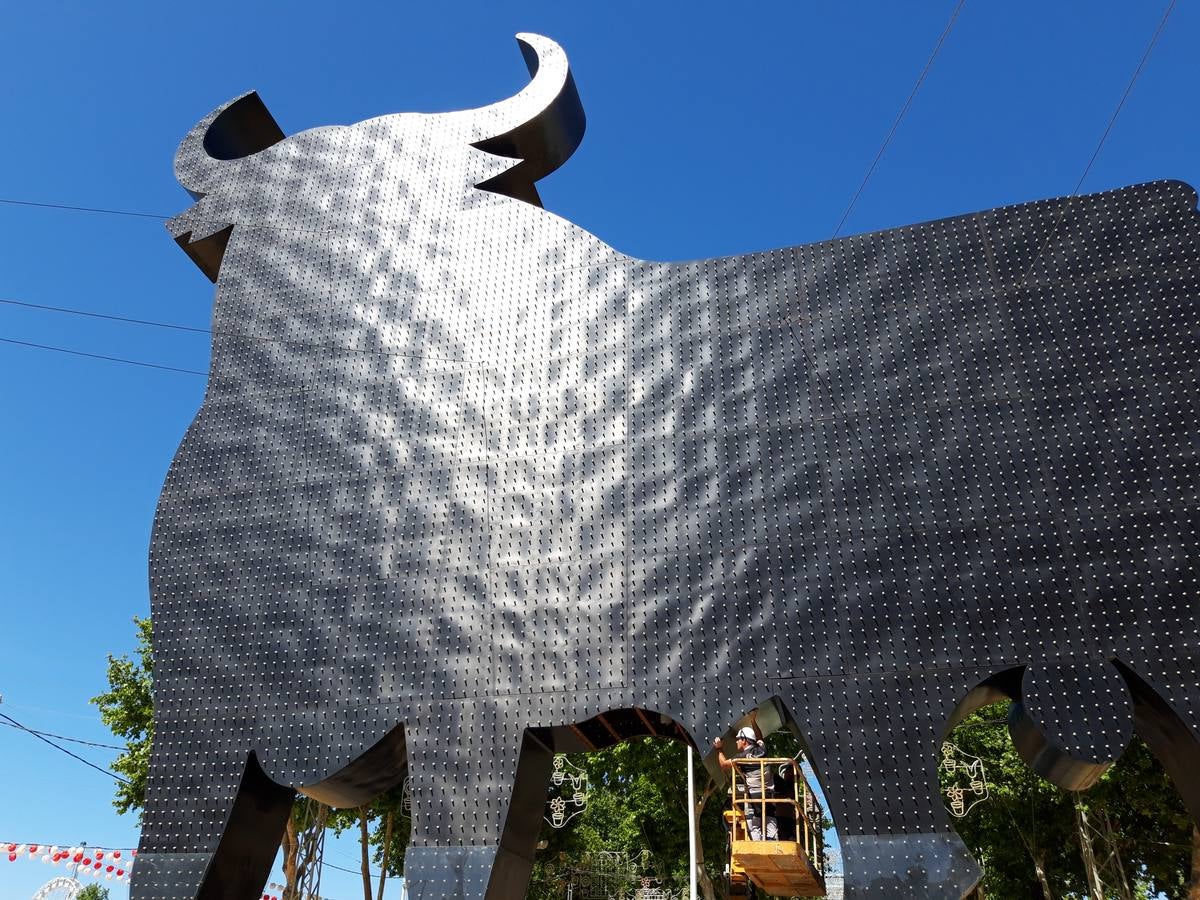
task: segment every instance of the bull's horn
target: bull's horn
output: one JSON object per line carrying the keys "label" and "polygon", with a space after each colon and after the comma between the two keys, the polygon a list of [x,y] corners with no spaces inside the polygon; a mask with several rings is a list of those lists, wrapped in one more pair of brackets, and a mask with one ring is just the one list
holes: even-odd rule
{"label": "bull's horn", "polygon": [[181,143],[176,153],[174,165],[177,179],[195,199],[199,199],[210,190],[222,162],[240,158],[259,152],[282,140],[286,137],[257,93],[251,91],[229,101],[211,112],[195,125]]}
{"label": "bull's horn", "polygon": [[585,130],[584,112],[565,52],[556,42],[539,35],[523,33],[516,36],[532,78],[531,82],[515,96],[469,113],[478,131],[486,136],[474,142],[474,146],[496,155],[523,160],[511,169],[477,186],[539,204],[534,182],[558,168],[578,147]]}

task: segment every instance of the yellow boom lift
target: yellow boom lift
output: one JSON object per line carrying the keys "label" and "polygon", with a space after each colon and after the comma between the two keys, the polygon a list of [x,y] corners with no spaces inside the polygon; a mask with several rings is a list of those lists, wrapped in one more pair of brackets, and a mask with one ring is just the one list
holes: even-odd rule
{"label": "yellow boom lift", "polygon": [[[822,897],[826,891],[823,874],[823,837],[820,826],[822,816],[818,803],[797,764],[791,758],[762,758],[731,759],[734,765],[731,792],[731,806],[724,813],[730,839],[729,882],[728,897],[749,897],[753,886],[767,895],[790,897]],[[768,783],[766,769],[778,767],[783,776],[777,780],[788,787],[776,793],[783,796],[748,798],[741,773],[758,768],[759,784]],[[776,819],[780,840],[751,840],[744,811],[745,804],[753,804],[764,829],[768,818]]]}

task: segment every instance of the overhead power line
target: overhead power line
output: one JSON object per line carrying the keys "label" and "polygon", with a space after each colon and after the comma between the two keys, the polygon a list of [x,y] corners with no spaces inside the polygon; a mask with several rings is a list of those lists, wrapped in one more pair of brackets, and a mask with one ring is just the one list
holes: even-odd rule
{"label": "overhead power line", "polygon": [[[135,847],[130,847],[95,845],[79,841],[57,843],[53,842],[31,841],[7,841],[0,839],[0,844],[12,843],[28,847],[32,846],[49,848],[53,847],[64,848],[77,847],[88,852],[100,851],[105,852],[115,851],[124,852],[138,849]],[[136,860],[136,854],[130,858]]]}
{"label": "overhead power line", "polygon": [[161,220],[165,221],[172,217],[166,215],[109,208],[83,206],[24,200],[12,198],[0,198],[0,204],[38,208],[57,210],[94,213]]}
{"label": "overhead power line", "polygon": [[[210,329],[152,320],[148,320],[59,306],[36,303],[9,298],[0,298],[0,304],[33,310],[51,312],[120,323],[154,327],[197,334],[212,334]],[[0,342],[30,348],[140,367],[185,374],[207,375],[207,372],[100,354],[8,338],[0,337]]]}
{"label": "overhead power line", "polygon": [[[832,236],[837,237],[867,185],[953,28],[967,0],[959,0],[920,74],[837,225]],[[1161,18],[1071,194],[1077,195],[1099,156],[1125,104],[1148,61],[1175,7],[1177,0],[1169,0]],[[200,334],[224,334],[209,329],[172,323],[121,316],[5,298],[0,298],[0,304],[144,326],[148,326]],[[88,352],[8,338],[0,338],[0,342],[36,349],[110,362],[183,374],[207,375],[207,372]],[[62,204],[0,197],[0,204],[116,215],[163,220],[171,217],[166,215],[119,209]],[[257,341],[297,343],[283,339],[256,336]],[[1030,266],[1030,271],[1048,248],[1044,247]]]}
{"label": "overhead power line", "polygon": [[[1090,172],[1149,58],[1173,10],[1176,0],[1169,1],[1155,31],[1151,37],[1140,60],[1122,94],[1090,158],[1070,195],[1071,198],[1077,197],[1086,178]],[[1070,208],[1069,201],[1059,205],[1057,213],[1038,251],[1032,258],[1021,274],[1020,283],[1024,284],[1030,275],[1046,256],[1054,242],[1060,228],[1066,220]]]}
{"label": "overhead power line", "polygon": [[142,325],[202,334],[212,334],[211,330],[199,327],[134,318],[83,310],[73,308],[41,304],[9,298],[0,298],[0,304],[30,309],[75,315],[84,317],[130,324]]}
{"label": "overhead power line", "polygon": [[943,45],[951,32],[966,0],[959,0],[918,78],[878,150],[866,173],[842,215],[831,237],[836,239],[880,161],[928,74]]}
{"label": "overhead power line", "polygon": [[1135,84],[1143,70],[1176,4],[1176,0],[1170,0],[1158,24],[1114,111],[1105,128],[1097,145],[1072,192],[1072,196],[1077,195],[1097,158],[1120,114],[1126,101],[1130,95]]}
{"label": "overhead power line", "polygon": [[[128,749],[121,746],[90,741],[33,729],[24,728],[27,732],[38,736],[52,738],[91,747],[121,751]],[[12,728],[18,728],[21,727],[9,721],[0,721],[0,724]]]}
{"label": "overhead power line", "polygon": [[22,724],[6,714],[0,712],[0,717],[19,729],[89,767],[107,775],[121,783],[128,785],[131,784],[127,779],[109,770],[97,765]]}
{"label": "overhead power line", "polygon": [[30,348],[61,353],[86,358],[106,361],[171,372],[203,376],[207,376],[207,372],[140,361],[127,358],[97,354],[60,347],[0,337],[0,342]]}
{"label": "overhead power line", "polygon": [[[339,871],[361,876],[361,869],[355,870],[347,868],[322,860],[321,865],[324,868],[331,868]],[[370,872],[370,876],[373,880],[378,878],[378,873]]]}

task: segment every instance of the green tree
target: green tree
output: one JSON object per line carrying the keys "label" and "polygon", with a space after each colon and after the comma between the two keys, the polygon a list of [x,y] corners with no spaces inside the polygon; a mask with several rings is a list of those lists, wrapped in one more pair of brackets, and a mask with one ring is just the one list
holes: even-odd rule
{"label": "green tree", "polygon": [[378,878],[374,888],[374,900],[383,900],[388,877],[402,876],[404,854],[410,838],[410,813],[405,802],[403,786],[397,786],[366,806],[333,811],[328,820],[329,826],[339,835],[349,829],[358,829],[361,854],[360,866],[363,882],[364,900],[373,900],[370,867],[372,862],[378,869]]}
{"label": "green tree", "polygon": [[76,895],[76,900],[108,900],[109,896],[109,889],[94,883],[86,886]]}
{"label": "green tree", "polygon": [[[1135,897],[1149,897],[1160,891],[1168,898],[1186,897],[1192,826],[1176,790],[1143,741],[1135,737],[1121,759],[1090,790],[1078,795],[1062,790],[1036,775],[1025,763],[1011,743],[1006,724],[1007,702],[982,708],[955,728],[947,740],[966,753],[984,760],[989,797],[954,822],[961,837],[983,866],[985,897],[1041,896],[1047,898],[1084,897],[1088,891],[1075,811],[1076,801],[1095,816],[1104,815],[1113,826],[1111,833]],[[942,770],[944,785],[954,780]]]}
{"label": "green tree", "polygon": [[1007,703],[982,708],[958,726],[948,740],[965,753],[983,759],[989,795],[987,800],[975,806],[965,817],[953,820],[959,833],[984,868],[985,896],[1010,897],[1057,897],[1084,889],[1085,877],[1075,837],[1074,811],[1070,796],[1035,774],[1015,752],[1004,723]]}
{"label": "green tree", "polygon": [[112,763],[111,769],[125,778],[128,783],[117,783],[113,804],[121,814],[137,809],[139,815],[144,804],[153,732],[152,683],[153,667],[152,644],[152,626],[149,618],[133,617],[137,632],[136,658],[108,656],[107,678],[110,688],[89,701],[99,708],[101,719],[108,728],[125,742],[126,748]]}
{"label": "green tree", "polygon": [[1192,822],[1172,782],[1143,740],[1135,738],[1121,758],[1100,780],[1097,785],[1079,798],[1083,805],[1108,818],[1115,827],[1112,832],[1114,846],[1137,888],[1150,897],[1160,893],[1170,898],[1187,898],[1192,864]]}
{"label": "green tree", "polygon": [[[568,755],[570,764],[587,771],[589,782],[588,802],[584,811],[559,830],[543,824],[529,898],[561,897],[563,876],[570,868],[588,868],[601,852],[618,852],[637,860],[646,859],[644,873],[659,878],[667,889],[676,890],[687,887],[688,838],[686,746],[663,738],[644,738],[626,741],[598,752]],[[700,838],[697,851],[703,854],[702,890],[710,897],[724,867],[725,835],[719,802],[705,802],[699,816]],[[697,800],[715,795],[703,768],[697,760]]]}
{"label": "green tree", "polygon": [[[633,861],[631,873],[661,878],[663,886],[676,891],[687,886],[688,835],[687,824],[686,746],[664,738],[647,738],[628,741],[600,751],[568,755],[570,764],[589,773],[589,800],[586,809],[561,830],[543,822],[528,897],[532,900],[562,900],[570,871],[595,869],[602,853],[619,853]],[[722,815],[727,800],[726,785],[713,783],[698,758],[694,767],[700,838],[697,847],[701,868],[698,879],[699,894],[709,900],[721,896],[728,849]],[[373,827],[370,837],[374,861],[391,876],[403,874],[403,858],[410,834],[410,819],[399,791],[393,792],[394,816],[391,842],[385,841],[385,828]],[[768,738],[768,752],[775,756],[795,756],[799,748],[790,734],[780,732]],[[343,830],[356,826],[356,813],[336,825]],[[831,827],[826,817],[821,829]]]}

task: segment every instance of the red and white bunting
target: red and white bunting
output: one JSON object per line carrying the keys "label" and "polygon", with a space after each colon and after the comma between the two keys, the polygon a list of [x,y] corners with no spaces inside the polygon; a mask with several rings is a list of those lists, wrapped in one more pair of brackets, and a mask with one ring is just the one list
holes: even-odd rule
{"label": "red and white bunting", "polygon": [[51,865],[64,864],[78,876],[89,875],[93,877],[129,883],[130,871],[135,863],[137,851],[131,848],[112,848],[81,846],[63,847],[0,841],[0,852],[6,852],[9,864],[20,860],[39,861]]}

